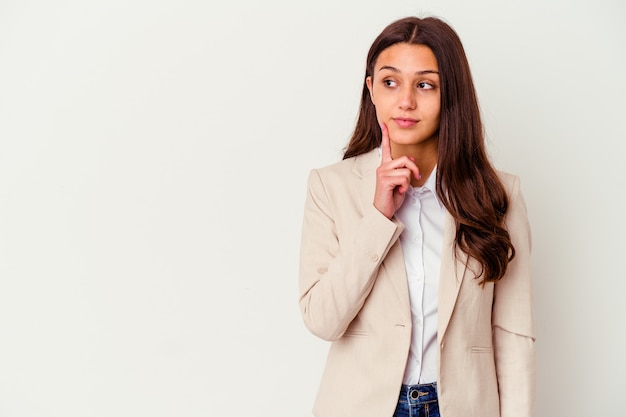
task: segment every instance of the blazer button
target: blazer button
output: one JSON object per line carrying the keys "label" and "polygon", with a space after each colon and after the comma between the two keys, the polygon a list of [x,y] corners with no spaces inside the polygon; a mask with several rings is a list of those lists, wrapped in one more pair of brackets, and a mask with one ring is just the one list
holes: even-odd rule
{"label": "blazer button", "polygon": [[379,258],[380,257],[376,254],[370,254],[370,260],[373,262],[377,262]]}

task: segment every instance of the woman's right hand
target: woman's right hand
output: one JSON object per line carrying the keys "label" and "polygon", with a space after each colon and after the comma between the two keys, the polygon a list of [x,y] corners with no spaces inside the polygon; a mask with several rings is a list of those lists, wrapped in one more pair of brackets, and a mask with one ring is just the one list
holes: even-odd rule
{"label": "woman's right hand", "polygon": [[382,134],[381,151],[381,163],[376,172],[376,186],[374,200],[374,205],[382,214],[391,219],[397,210],[401,207],[407,192],[410,188],[411,184],[411,174],[418,180],[420,177],[419,169],[412,158],[406,156],[402,156],[396,159],[392,159],[390,141],[387,126],[384,124],[381,125]]}

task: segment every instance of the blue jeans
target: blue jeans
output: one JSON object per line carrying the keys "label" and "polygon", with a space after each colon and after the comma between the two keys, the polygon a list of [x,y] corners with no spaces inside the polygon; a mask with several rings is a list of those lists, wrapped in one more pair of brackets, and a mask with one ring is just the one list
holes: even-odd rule
{"label": "blue jeans", "polygon": [[439,411],[436,382],[431,384],[408,385],[402,385],[397,406],[395,411],[392,417],[440,417]]}

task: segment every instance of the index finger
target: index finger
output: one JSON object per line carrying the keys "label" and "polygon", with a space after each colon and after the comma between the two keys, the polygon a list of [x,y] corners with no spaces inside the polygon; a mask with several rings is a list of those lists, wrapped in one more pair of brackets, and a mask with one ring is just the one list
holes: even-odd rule
{"label": "index finger", "polygon": [[385,123],[381,123],[382,138],[381,145],[381,151],[382,155],[381,159],[381,163],[385,163],[390,161],[393,159],[391,155],[391,149],[389,136],[387,127]]}

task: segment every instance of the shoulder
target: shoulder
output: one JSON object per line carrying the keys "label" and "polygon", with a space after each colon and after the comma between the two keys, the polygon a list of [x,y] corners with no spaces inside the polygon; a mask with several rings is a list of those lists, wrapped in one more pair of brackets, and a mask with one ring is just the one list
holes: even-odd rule
{"label": "shoulder", "polygon": [[307,186],[309,199],[319,206],[330,206],[351,207],[351,202],[359,201],[361,197],[373,192],[375,185],[374,181],[376,168],[379,164],[378,149],[325,166],[310,170]]}
{"label": "shoulder", "polygon": [[366,153],[353,157],[345,159],[335,163],[317,168],[311,171],[311,176],[317,176],[323,182],[331,182],[335,184],[348,183],[355,181],[374,173],[379,163],[379,153],[377,148]]}
{"label": "shoulder", "polygon": [[517,175],[503,171],[496,171],[501,182],[506,192],[510,199],[514,199],[520,192],[520,179]]}
{"label": "shoulder", "polygon": [[312,170],[316,171],[322,175],[330,175],[343,174],[350,173],[354,166],[355,162],[359,156],[349,158],[327,165],[315,168]]}
{"label": "shoulder", "polygon": [[522,233],[524,235],[528,236],[528,240],[530,243],[530,229],[526,205],[521,189],[519,176],[501,171],[497,171],[499,177],[504,187],[509,199],[509,203],[507,209],[506,220],[509,231],[512,234]]}

